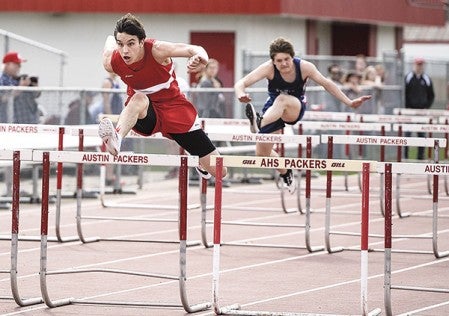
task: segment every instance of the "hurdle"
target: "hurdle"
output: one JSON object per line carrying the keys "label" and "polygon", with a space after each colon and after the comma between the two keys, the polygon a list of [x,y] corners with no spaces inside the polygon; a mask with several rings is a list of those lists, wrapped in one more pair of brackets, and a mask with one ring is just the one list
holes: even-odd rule
{"label": "hurdle", "polygon": [[[63,127],[56,125],[24,124],[0,124],[0,133],[10,133],[18,136],[17,137],[5,138],[0,146],[14,149],[27,148],[40,150],[49,149],[56,149],[61,151],[68,148],[75,148],[79,149],[79,139],[74,137],[70,136],[70,132]],[[61,201],[62,195],[61,191],[63,170],[62,162],[57,167],[57,185],[56,196],[54,200],[56,205],[55,218],[55,237],[48,238],[51,242],[66,242],[78,240],[77,236],[72,236],[64,238],[61,236],[60,223]],[[33,168],[33,175],[32,182],[33,191],[30,203],[39,202],[40,200],[38,192],[38,177],[37,168],[39,165],[32,161],[27,161],[26,164],[32,164]],[[90,147],[94,147],[100,144],[98,137],[93,138],[91,137],[86,140],[86,144]],[[26,241],[39,241],[41,236],[21,236],[20,239]],[[22,141],[16,138],[20,135],[30,139],[29,135],[33,135],[32,141],[26,140]],[[0,236],[0,239],[10,239],[10,236]],[[38,135],[42,135],[42,139],[37,139]]]}
{"label": "hurdle", "polygon": [[[449,125],[435,124],[392,124],[393,131],[397,132],[398,136],[402,136],[402,133],[407,131],[412,132],[420,132],[429,133],[430,138],[433,133],[444,133],[445,137],[446,145],[449,140]],[[433,150],[433,159],[436,164],[439,160],[439,149],[437,148]],[[429,174],[427,177],[427,183],[428,193],[432,194],[431,176]],[[398,214],[402,217],[411,215],[406,213],[402,213],[400,205],[397,205]],[[397,158],[398,156],[398,162],[402,161],[402,152],[401,147],[398,147]],[[396,175],[397,182],[396,186],[399,192],[401,176],[400,174]],[[430,161],[432,154],[432,150],[429,146],[428,156]],[[446,146],[442,146],[440,141],[440,147],[448,147]]]}
{"label": "hurdle", "polygon": [[[104,208],[120,208],[143,209],[162,209],[164,210],[169,209],[176,210],[177,206],[174,205],[170,206],[166,205],[142,204],[129,203],[123,204],[106,201],[105,186],[105,166],[102,164],[100,169],[99,196],[101,204]],[[78,137],[81,133],[85,136],[98,137],[98,126],[94,126],[80,129],[78,128],[72,129],[71,134]],[[136,133],[132,131],[126,136],[129,138],[144,140],[161,140],[172,141],[162,136],[160,133],[149,136],[143,136]],[[191,204],[193,205],[188,205],[188,209],[194,209],[199,208],[199,204]],[[114,118],[116,115],[108,116]],[[171,219],[168,221],[172,221]]]}
{"label": "hurdle", "polygon": [[[138,219],[133,217],[125,216],[99,216],[91,215],[87,216],[82,214],[82,183],[83,179],[82,170],[82,163],[78,163],[77,188],[77,225],[78,235],[82,242],[100,241],[125,241],[142,242],[165,243],[179,243],[179,241],[173,240],[164,240],[134,239],[133,240],[116,238],[104,238],[98,237],[87,238],[84,236],[82,226],[83,220],[96,220],[100,221],[104,220],[123,221],[165,222],[177,223],[179,219],[173,218],[149,217]],[[177,210],[179,207],[175,205],[146,204],[106,202],[105,185],[105,164],[100,164],[100,188],[99,193],[100,202],[103,208],[147,209],[170,210]],[[71,131],[71,135],[76,135],[80,138],[79,142],[82,147],[84,134],[85,135],[92,136],[96,135],[98,139],[98,126],[86,128],[76,128]],[[198,203],[186,205],[188,210],[196,209],[201,206]],[[188,241],[186,246],[192,246],[199,245],[201,241]],[[144,139],[141,135],[132,132],[128,137]],[[158,134],[149,137],[149,139],[167,139]],[[130,152],[121,152],[125,155],[141,155]],[[79,151],[83,151],[81,146]],[[145,166],[141,164],[140,166]]]}
{"label": "hurdle", "polygon": [[[34,151],[32,160],[43,163],[42,190],[41,235],[40,285],[43,300],[48,307],[52,308],[72,304],[115,305],[133,306],[181,307],[189,313],[205,310],[211,307],[211,302],[190,305],[188,301],[186,284],[187,280],[186,271],[187,209],[188,167],[198,166],[198,157],[194,156],[168,155],[128,154],[121,153],[117,156],[112,156],[108,154],[95,152],[74,152],[70,153],[55,151]],[[47,271],[48,251],[47,241],[48,229],[48,206],[50,167],[51,162],[85,163],[102,164],[108,163],[113,164],[128,164],[162,166],[180,166],[179,186],[178,190],[179,198],[179,276],[173,276],[154,273],[149,273],[115,269],[70,269],[51,271]],[[47,282],[47,277],[53,275],[74,274],[96,272],[121,274],[173,280],[178,280],[179,284],[181,305],[145,302],[94,301],[72,298],[65,298],[54,300],[50,297]]]}
{"label": "hurdle", "polygon": [[[379,171],[385,173],[385,221],[384,246],[385,250],[384,257],[384,300],[386,315],[393,316],[392,308],[391,289],[441,293],[449,293],[449,289],[433,288],[429,288],[416,286],[400,285],[392,285],[391,269],[392,263],[392,173],[405,173],[430,174],[434,177],[449,173],[449,165],[427,164],[419,164],[391,163],[387,163],[384,165],[378,165]],[[438,223],[438,182],[434,182],[433,201],[433,224],[434,228],[432,233],[433,249],[436,258],[440,258],[448,256],[449,252],[439,252],[437,243],[438,233],[437,229]]]}
{"label": "hurdle", "polygon": [[[332,148],[334,143],[343,144],[360,144],[376,146],[381,146],[381,150],[384,146],[413,146],[434,147],[437,152],[439,143],[446,147],[446,139],[410,137],[378,136],[351,135],[347,136],[339,135],[322,135],[322,142],[328,141],[328,158],[332,159]],[[331,248],[330,235],[337,235],[358,236],[358,233],[338,231],[330,231],[331,213],[331,199],[332,171],[327,171],[326,202],[326,210],[325,233],[326,248],[329,253],[345,250],[345,248],[340,247]],[[379,195],[382,216],[385,216],[383,196],[385,196],[383,182],[384,184],[384,174],[379,171],[380,177],[380,197]],[[400,200],[399,187],[396,187],[397,192],[396,197],[396,204],[400,207]],[[384,163],[384,152],[382,149],[381,152],[380,163]],[[372,234],[371,237],[384,237],[381,235],[376,235]],[[400,208],[398,211],[399,217],[405,217],[400,215]],[[430,253],[426,252],[416,251],[418,253]],[[406,236],[409,238],[417,238],[412,236]],[[348,250],[355,250],[352,248],[346,248]],[[397,237],[404,237],[403,235],[401,236],[394,236]],[[438,182],[438,178],[434,181]],[[406,251],[409,252],[415,252],[415,251]]]}
{"label": "hurdle", "polygon": [[[253,134],[210,134],[210,138],[224,141],[267,142],[271,143],[273,142],[286,144],[287,143],[294,143],[296,146],[300,144],[307,144],[308,152],[308,158],[311,159],[311,151],[312,145],[319,143],[319,137],[316,135],[311,136],[307,135],[285,135],[279,134],[275,135]],[[310,240],[310,182],[311,177],[309,171],[306,178],[306,188],[305,192],[306,202],[306,225],[291,224],[265,223],[246,221],[223,221],[222,225],[252,226],[267,227],[306,228],[305,235],[305,248],[310,252],[322,250],[323,246],[312,246]],[[207,190],[203,185],[201,194],[202,208],[202,242],[205,247],[210,247],[213,245],[208,242],[207,233],[207,224],[211,224],[212,222],[207,221],[207,217],[206,194]],[[297,249],[303,249],[304,247],[280,245],[272,245],[251,243],[253,244],[227,242],[222,245],[265,247],[290,248]],[[293,212],[286,210],[286,206],[284,189],[281,189],[281,203],[285,214]],[[300,189],[298,180],[296,196],[300,214],[304,214],[300,208]],[[252,158],[248,158],[246,161],[249,165],[243,164],[244,167],[251,167]],[[241,210],[243,207],[228,207],[228,209],[234,209]],[[256,210],[272,210],[265,208],[259,208]],[[272,169],[276,165],[271,165]],[[235,156],[239,158],[244,156]],[[248,191],[238,192],[245,193]]]}
{"label": "hurdle", "polygon": [[0,273],[8,273],[10,276],[10,286],[12,294],[12,297],[0,297],[0,299],[13,299],[21,307],[33,305],[42,303],[43,301],[42,297],[30,298],[23,298],[20,294],[18,282],[18,260],[19,228],[20,198],[20,182],[21,160],[26,161],[32,161],[32,150],[26,150],[16,151],[8,150],[0,150],[0,160],[12,160],[13,164],[13,177],[12,179],[13,183],[12,206],[11,210],[12,214],[11,237],[10,270],[0,270]]}
{"label": "hurdle", "polygon": [[[303,134],[304,130],[313,131],[344,131],[346,135],[350,135],[351,132],[375,132],[383,134],[383,133],[391,131],[391,124],[387,123],[371,123],[349,122],[350,116],[347,117],[348,121],[346,122],[336,122],[314,121],[302,121],[298,122],[297,130],[299,135]],[[346,171],[344,171],[344,190],[349,191],[348,175]],[[345,144],[345,155],[347,159],[351,159],[351,153],[349,144]],[[359,190],[361,190],[360,181],[359,182]],[[358,155],[361,155],[360,150]],[[360,159],[364,159],[361,156]]]}
{"label": "hurdle", "polygon": [[256,168],[271,168],[274,162],[283,168],[294,168],[299,169],[318,170],[322,171],[329,170],[338,170],[359,171],[363,173],[362,204],[362,220],[361,229],[362,233],[361,242],[362,249],[361,256],[361,289],[360,294],[362,315],[379,315],[381,311],[377,308],[370,312],[368,311],[367,296],[368,264],[368,241],[369,219],[369,173],[376,171],[376,163],[367,161],[320,159],[290,158],[256,157],[249,158],[246,156],[216,156],[214,160],[217,168],[217,179],[215,189],[214,218],[214,235],[213,258],[213,306],[216,314],[223,315],[304,315],[307,313],[284,313],[265,311],[245,311],[240,309],[240,305],[236,303],[225,307],[220,306],[220,295],[219,291],[220,271],[220,253],[221,245],[222,191],[221,178],[223,167],[239,167],[249,164],[244,161],[252,161],[247,167]]}

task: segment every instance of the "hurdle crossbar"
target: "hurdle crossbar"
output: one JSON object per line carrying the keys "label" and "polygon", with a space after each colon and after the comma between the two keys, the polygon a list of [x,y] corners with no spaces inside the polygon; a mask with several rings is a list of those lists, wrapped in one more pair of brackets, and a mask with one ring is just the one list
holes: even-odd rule
{"label": "hurdle crossbar", "polygon": [[320,170],[331,170],[347,168],[352,171],[362,171],[364,176],[362,200],[362,224],[361,228],[362,232],[361,243],[363,251],[361,255],[361,307],[363,315],[379,315],[381,310],[377,308],[371,312],[368,312],[367,299],[367,290],[368,262],[367,258],[368,252],[368,231],[369,195],[369,173],[376,171],[376,163],[344,160],[309,159],[301,158],[294,159],[281,157],[275,158],[271,157],[223,156],[214,156],[212,160],[217,169],[217,179],[215,189],[214,218],[213,272],[213,278],[212,282],[213,294],[213,305],[216,314],[243,315],[300,315],[303,313],[283,313],[267,311],[248,311],[240,310],[240,304],[234,304],[222,307],[220,304],[219,283],[220,279],[220,251],[222,243],[221,240],[222,202],[222,183],[221,178],[223,167],[241,167],[248,164],[253,168],[273,168],[273,165],[287,167],[297,169]]}
{"label": "hurdle crossbar", "polygon": [[[192,305],[188,303],[186,284],[187,279],[186,274],[187,207],[188,173],[188,167],[197,166],[199,157],[187,156],[153,155],[137,154],[121,154],[115,157],[108,154],[93,152],[76,153],[56,152],[36,152],[33,156],[33,160],[43,163],[42,189],[41,235],[40,286],[43,300],[47,306],[51,308],[71,304],[92,304],[138,306],[179,307],[183,307],[185,311],[191,313],[207,309],[211,307],[211,303],[209,302]],[[178,188],[179,198],[179,249],[180,253],[179,268],[180,273],[178,277],[152,273],[145,273],[132,271],[111,269],[89,269],[77,270],[71,269],[55,271],[47,271],[48,249],[47,243],[48,227],[48,202],[49,190],[50,162],[100,163],[123,164],[155,165],[164,166],[179,166],[181,175]],[[47,283],[47,276],[71,273],[84,273],[87,272],[103,272],[150,277],[154,277],[164,279],[179,279],[181,305],[144,302],[96,301],[78,300],[74,298],[65,298],[56,300],[52,300],[49,294]]]}

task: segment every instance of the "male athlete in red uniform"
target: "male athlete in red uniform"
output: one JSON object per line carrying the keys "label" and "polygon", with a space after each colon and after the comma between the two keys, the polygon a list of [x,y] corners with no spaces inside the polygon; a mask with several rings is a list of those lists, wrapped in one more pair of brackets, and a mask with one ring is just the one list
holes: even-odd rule
{"label": "male athlete in red uniform", "polygon": [[[145,31],[140,21],[133,14],[128,13],[117,21],[113,37],[109,35],[105,45],[103,57],[103,64],[106,71],[116,73],[127,86],[128,98],[125,103],[125,107],[120,115],[115,129],[110,119],[104,118],[99,125],[99,134],[106,146],[109,153],[116,156],[119,152],[122,139],[128,134],[131,129],[140,134],[148,136],[160,132],[166,137],[173,139],[183,148],[192,155],[199,156],[200,165],[205,169],[197,168],[202,177],[210,178],[211,174],[215,176],[215,167],[210,165],[210,155],[219,155],[217,150],[200,126],[196,109],[190,101],[180,92],[174,70],[173,57],[188,57],[188,72],[198,72],[208,63],[208,54],[202,47],[180,43],[173,43],[151,39],[146,39]],[[226,169],[222,175],[226,176]]]}

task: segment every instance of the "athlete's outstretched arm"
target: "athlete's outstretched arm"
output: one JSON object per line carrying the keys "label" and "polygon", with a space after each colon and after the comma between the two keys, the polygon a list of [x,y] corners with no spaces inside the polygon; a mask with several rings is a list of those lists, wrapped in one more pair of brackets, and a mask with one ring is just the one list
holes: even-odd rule
{"label": "athlete's outstretched arm", "polygon": [[371,99],[371,95],[365,95],[358,98],[352,100],[347,97],[342,91],[334,82],[327,78],[322,75],[318,70],[315,65],[302,59],[301,64],[301,69],[303,77],[307,77],[311,79],[320,85],[335,97],[349,107],[356,108],[360,106],[367,100]]}
{"label": "athlete's outstretched arm", "polygon": [[251,86],[257,82],[263,79],[270,78],[273,76],[273,64],[271,60],[270,60],[260,65],[255,69],[245,76],[236,82],[234,86],[236,98],[237,97],[241,103],[247,103],[252,100],[249,94],[245,92],[246,88]]}

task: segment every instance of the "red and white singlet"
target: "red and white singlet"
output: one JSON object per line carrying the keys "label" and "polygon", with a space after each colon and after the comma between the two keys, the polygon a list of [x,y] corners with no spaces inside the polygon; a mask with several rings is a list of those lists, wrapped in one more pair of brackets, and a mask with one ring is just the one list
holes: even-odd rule
{"label": "red and white singlet", "polygon": [[114,51],[111,60],[111,65],[114,72],[121,77],[122,81],[127,84],[127,92],[128,98],[124,105],[127,105],[131,97],[137,92],[145,94],[149,97],[157,118],[157,123],[152,133],[160,132],[166,136],[170,133],[186,133],[201,128],[200,124],[197,121],[197,111],[191,102],[181,93],[176,80],[176,76],[173,62],[165,66],[158,63],[154,58],[152,54],[152,49],[155,39],[146,39],[144,42],[144,57],[139,61],[127,66],[117,50]]}

